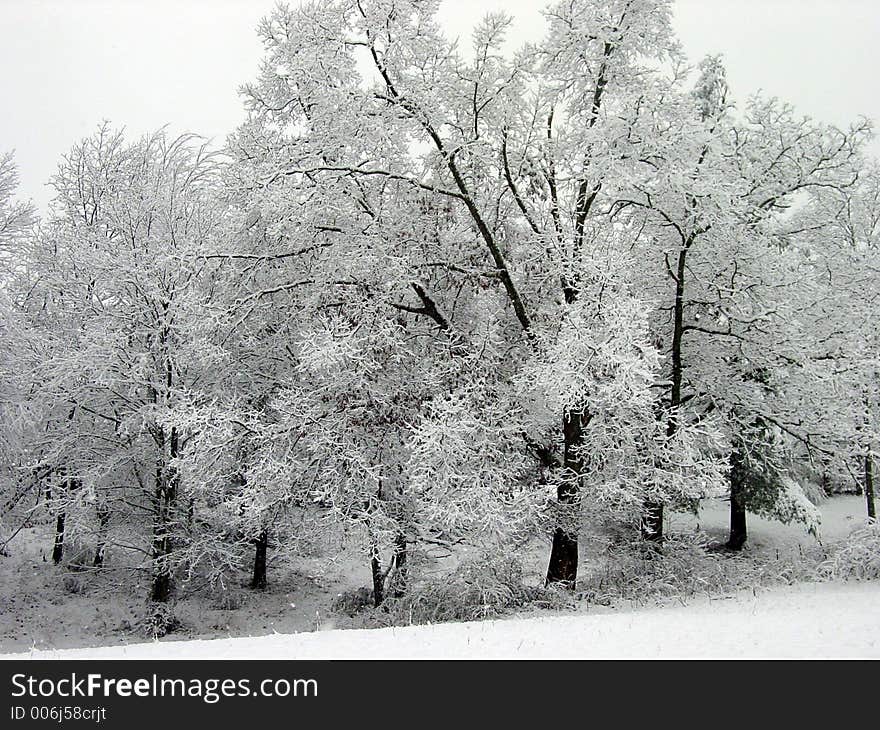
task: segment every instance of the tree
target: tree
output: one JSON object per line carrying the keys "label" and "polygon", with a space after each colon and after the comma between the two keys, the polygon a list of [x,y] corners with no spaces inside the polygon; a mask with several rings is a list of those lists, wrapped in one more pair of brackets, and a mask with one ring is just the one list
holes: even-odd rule
{"label": "tree", "polygon": [[801,246],[803,259],[814,273],[817,290],[817,303],[813,326],[817,341],[815,375],[828,395],[815,411],[825,422],[823,444],[830,457],[839,457],[861,485],[869,518],[876,517],[874,501],[874,466],[878,435],[878,359],[880,352],[876,320],[877,290],[877,242],[880,229],[880,173],[875,162],[863,161],[851,186],[826,192],[815,200],[816,212],[805,220],[798,220],[797,225],[810,231]]}
{"label": "tree", "polygon": [[[686,422],[698,422],[715,413],[731,439],[732,545],[740,548],[745,539],[745,480],[763,471],[746,469],[751,454],[774,449],[767,428],[787,429],[787,436],[797,436],[790,389],[807,385],[802,372],[792,374],[793,364],[802,363],[804,344],[814,337],[806,325],[814,309],[815,283],[800,263],[796,243],[803,232],[786,213],[794,206],[812,206],[809,196],[817,191],[843,190],[852,184],[866,127],[860,124],[846,131],[797,118],[792,109],[773,99],[751,98],[740,121],[729,104],[723,66],[711,57],[701,64],[701,73],[690,99],[679,105],[685,113],[659,115],[655,104],[647,104],[646,125],[663,125],[664,133],[651,135],[659,143],[651,156],[631,160],[631,174],[613,207],[616,214],[643,221],[643,234],[637,243],[643,292],[658,303],[652,327],[669,363],[662,386],[668,391],[662,402],[670,437]],[[662,503],[655,503],[646,515],[645,532],[656,539],[662,536]],[[777,489],[764,494],[764,508],[771,495],[787,495],[801,503],[806,499]],[[760,479],[751,487],[768,486],[767,479]]]}
{"label": "tree", "polygon": [[[671,492],[685,483],[684,473],[698,469],[692,483],[705,487],[717,469],[691,449],[707,434],[699,425],[666,442],[658,439],[650,394],[658,365],[641,306],[625,276],[626,256],[617,249],[637,235],[638,228],[615,220],[601,195],[615,187],[626,156],[641,156],[645,143],[626,133],[647,94],[660,99],[670,83],[655,65],[677,54],[669,25],[670,5],[656,2],[568,3],[549,10],[546,42],[508,59],[501,50],[509,17],[491,15],[474,30],[472,58],[465,58],[435,24],[436,2],[340,2],[279,9],[260,26],[267,53],[258,82],[243,89],[251,117],[232,139],[231,151],[238,160],[237,187],[276,238],[264,240],[257,252],[233,252],[276,274],[275,285],[252,293],[289,297],[287,306],[307,320],[318,315],[320,330],[336,332],[326,343],[345,348],[355,321],[353,298],[382,339],[418,337],[425,345],[413,363],[425,358],[442,370],[431,388],[476,403],[486,426],[512,407],[506,421],[519,432],[518,454],[501,483],[516,483],[522,458],[552,474],[531,484],[534,496],[555,488],[559,524],[555,527],[547,580],[573,586],[577,571],[577,526],[585,478],[612,503],[637,502],[648,492],[669,500],[659,474],[676,473]],[[603,446],[619,438],[643,450],[635,467],[616,472]],[[436,394],[394,394],[408,402],[408,419],[435,413]],[[526,379],[553,370],[552,387],[521,395]],[[408,456],[377,456],[411,474],[425,474]],[[400,433],[401,450],[414,452],[405,428]],[[477,474],[480,466],[460,461],[458,469]],[[329,325],[323,312],[331,308],[340,313]],[[375,477],[373,495],[388,493]],[[339,456],[355,447],[330,449]]]}
{"label": "tree", "polygon": [[[38,406],[31,396],[36,383],[32,377],[33,367],[42,354],[39,339],[32,330],[20,307],[18,283],[31,278],[31,272],[25,271],[21,261],[33,234],[37,222],[34,209],[30,203],[16,199],[18,176],[12,153],[0,155],[0,424],[0,493],[3,501],[0,507],[0,526],[5,528],[8,517],[35,493],[39,493],[40,470],[31,467],[27,450],[27,443],[38,423]],[[12,529],[12,533],[0,546],[0,553],[14,534],[25,522]]]}
{"label": "tree", "polygon": [[153,526],[145,552],[152,566],[150,598],[165,602],[172,592],[176,550],[181,550],[185,523],[178,463],[190,435],[181,428],[177,411],[199,395],[196,385],[209,387],[211,374],[211,284],[200,256],[223,220],[213,200],[217,166],[204,144],[189,135],[171,139],[162,131],[130,144],[106,126],[71,149],[52,182],[57,194],[42,249],[52,261],[42,261],[42,280],[31,294],[31,305],[51,313],[51,355],[39,366],[40,399],[48,411],[40,448],[42,462],[52,470],[60,526],[67,511],[93,508],[99,523],[95,562],[103,564],[109,516],[140,526],[148,515]]}
{"label": "tree", "polygon": [[[17,246],[36,222],[36,215],[32,204],[28,201],[16,200],[15,196],[18,185],[18,174],[12,153],[0,154],[0,254],[6,259],[15,252]],[[8,260],[3,262],[8,266]]]}

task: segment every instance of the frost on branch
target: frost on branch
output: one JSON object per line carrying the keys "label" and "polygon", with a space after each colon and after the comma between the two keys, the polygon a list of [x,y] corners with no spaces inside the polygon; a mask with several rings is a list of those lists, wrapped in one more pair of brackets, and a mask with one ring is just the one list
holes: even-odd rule
{"label": "frost on branch", "polygon": [[457,392],[438,397],[430,403],[412,435],[408,473],[411,487],[418,500],[418,515],[425,523],[450,535],[465,535],[481,542],[499,542],[531,535],[551,497],[549,487],[532,484],[523,448],[521,415],[511,408],[479,411],[470,394]]}

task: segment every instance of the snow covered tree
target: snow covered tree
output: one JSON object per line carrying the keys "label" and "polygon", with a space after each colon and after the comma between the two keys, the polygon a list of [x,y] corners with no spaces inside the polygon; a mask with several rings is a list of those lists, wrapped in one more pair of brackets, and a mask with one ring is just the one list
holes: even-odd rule
{"label": "snow covered tree", "polygon": [[4,549],[7,541],[25,522],[9,523],[12,513],[39,495],[41,471],[30,467],[27,445],[39,423],[39,405],[32,396],[35,388],[34,367],[42,355],[41,342],[22,309],[22,294],[28,290],[23,284],[33,282],[33,272],[26,271],[26,251],[33,239],[37,220],[33,206],[28,202],[17,199],[18,175],[12,153],[0,154],[0,500],[0,530],[10,529],[10,536],[1,538],[0,551]]}
{"label": "snow covered tree", "polygon": [[95,563],[102,564],[110,517],[137,527],[151,522],[146,549],[132,541],[127,547],[144,552],[150,559],[152,573],[150,595],[156,601],[166,601],[171,593],[176,552],[181,548],[186,520],[178,463],[190,435],[180,427],[177,410],[197,396],[195,386],[210,381],[213,365],[211,343],[211,282],[205,278],[202,254],[223,219],[213,198],[217,166],[203,143],[190,135],[171,140],[163,131],[131,143],[105,125],[70,151],[52,182],[57,194],[38,255],[42,257],[40,282],[30,294],[30,310],[45,312],[48,356],[38,366],[39,397],[45,412],[37,453],[51,474],[52,502],[61,526],[63,514],[84,515],[93,509],[98,523]]}
{"label": "snow covered tree", "polygon": [[[701,72],[690,98],[679,98],[679,112],[657,115],[657,105],[648,104],[644,115],[649,126],[662,125],[663,133],[651,135],[659,143],[651,156],[632,160],[632,172],[613,207],[618,214],[644,223],[638,243],[642,292],[657,304],[651,327],[663,352],[668,354],[663,403],[670,436],[684,424],[716,416],[731,440],[732,518],[738,525],[730,543],[740,547],[745,538],[745,492],[741,492],[747,472],[748,455],[775,449],[769,435],[774,428],[794,433],[791,390],[796,387],[817,388],[804,379],[805,370],[791,374],[793,363],[802,362],[814,308],[815,282],[801,264],[796,243],[800,230],[791,224],[789,210],[806,202],[813,191],[841,190],[852,184],[866,127],[859,124],[845,131],[798,118],[789,106],[757,97],[749,101],[740,120],[730,106],[723,68],[717,58],[705,59]],[[784,503],[793,498],[807,510],[802,515],[809,524],[815,512],[790,478],[786,490],[773,489],[763,495],[762,512],[775,493]],[[657,537],[662,533],[662,504],[649,511],[645,532]],[[786,520],[789,510],[783,504],[779,513]]]}
{"label": "snow covered tree", "polygon": [[30,202],[16,199],[16,193],[18,185],[18,174],[12,153],[0,154],[0,252],[6,259],[15,253],[16,245],[33,226],[36,221],[36,216],[33,206]]}
{"label": "snow covered tree", "polygon": [[878,297],[877,276],[878,232],[880,228],[880,174],[876,161],[861,160],[851,186],[826,190],[814,196],[813,208],[790,224],[804,231],[799,249],[805,266],[812,272],[816,301],[809,326],[813,337],[811,373],[823,397],[814,398],[809,428],[823,453],[842,462],[864,492],[868,515],[875,518],[874,491],[874,472],[878,435],[878,358],[880,354],[876,317]]}
{"label": "snow covered tree", "polygon": [[[439,373],[422,394],[402,382],[393,397],[408,402],[408,422],[426,419],[417,432],[400,431],[400,456],[373,456],[425,482],[466,483],[479,473],[492,448],[461,455],[455,470],[428,471],[418,437],[441,427],[449,443],[465,444],[475,416],[490,433],[504,412],[508,432],[520,434],[500,484],[522,483],[523,459],[534,478],[521,484],[535,510],[554,489],[557,519],[546,580],[573,586],[578,569],[577,532],[585,479],[594,495],[617,505],[697,496],[721,478],[714,458],[703,459],[697,443],[714,437],[700,425],[689,424],[676,439],[659,438],[651,391],[660,368],[643,306],[625,273],[630,263],[624,249],[637,237],[639,227],[614,219],[605,190],[614,191],[631,158],[647,156],[654,142],[632,134],[646,98],[660,99],[678,76],[667,68],[677,57],[668,2],[563,3],[549,10],[546,41],[509,59],[502,50],[509,17],[491,14],[475,30],[469,56],[443,35],[435,18],[437,2],[342,1],[279,9],[260,26],[266,54],[259,80],[243,89],[251,118],[233,137],[229,148],[238,161],[234,187],[267,234],[254,250],[231,252],[274,276],[274,284],[252,294],[287,298],[290,314],[317,320],[321,347],[343,348],[330,358],[369,358],[377,351],[349,342],[361,317],[394,340],[413,338],[421,347],[405,370]],[[472,417],[450,420],[448,407],[437,410],[437,396],[459,400]],[[455,510],[456,501],[447,496],[433,508]],[[398,348],[381,345],[390,368]],[[332,443],[331,454],[363,450]],[[299,385],[296,400],[317,392]],[[358,456],[361,471],[375,468]]]}
{"label": "snow covered tree", "polygon": [[54,563],[69,563],[71,539],[88,538],[95,568],[112,567],[117,549],[140,553],[151,600],[164,603],[196,574],[222,585],[247,567],[252,589],[264,590],[275,580],[270,563],[291,558],[315,536],[357,535],[371,575],[373,604],[398,606],[417,582],[427,545],[505,557],[540,539],[550,546],[544,583],[574,589],[587,524],[621,522],[653,560],[662,549],[666,511],[697,508],[709,496],[730,496],[730,550],[748,542],[747,512],[819,529],[819,514],[801,483],[812,469],[848,474],[864,493],[869,517],[876,518],[875,481],[880,425],[880,334],[877,329],[880,171],[865,159],[866,122],[842,129],[803,118],[785,103],[757,95],[735,108],[720,58],[688,66],[672,30],[672,0],[562,0],[545,9],[546,32],[539,41],[510,52],[505,38],[513,20],[502,12],[486,15],[465,44],[446,36],[438,19],[439,0],[308,0],[293,7],[279,5],[258,27],[265,54],[257,78],[240,90],[247,114],[219,156],[192,134],[173,138],[164,130],[133,141],[104,125],[65,155],[52,182],[56,195],[47,221],[37,227],[32,206],[15,200],[16,172],[10,155],[0,157],[0,455],[3,540],[21,526],[6,516],[39,515],[54,526],[48,547]]}

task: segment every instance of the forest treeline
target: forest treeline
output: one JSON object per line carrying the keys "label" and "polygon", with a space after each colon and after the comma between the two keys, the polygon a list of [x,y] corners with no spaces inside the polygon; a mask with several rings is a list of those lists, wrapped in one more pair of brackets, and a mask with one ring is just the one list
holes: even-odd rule
{"label": "forest treeline", "polygon": [[500,555],[516,555],[531,539],[548,538],[546,583],[575,587],[584,524],[612,520],[661,551],[665,512],[729,494],[731,551],[745,545],[747,511],[818,530],[819,514],[804,485],[862,490],[871,517],[878,422],[880,167],[865,151],[872,130],[863,119],[844,129],[810,120],[782,101],[757,94],[735,106],[718,57],[690,65],[671,29],[672,4],[663,0],[566,0],[547,9],[544,40],[511,52],[505,40],[511,18],[489,14],[461,44],[443,35],[433,0],[323,0],[275,9],[259,26],[265,53],[256,79],[241,89],[247,119],[215,150],[195,135],[130,137],[106,123],[70,148],[51,181],[55,199],[43,219],[16,198],[16,170],[10,154],[0,162],[0,489],[3,545],[28,521],[51,519],[56,563],[73,535],[92,546],[89,563],[99,569],[114,552],[140,553],[152,601],[164,602],[194,573],[216,581],[247,565],[255,588],[265,587],[271,553],[295,553],[301,534],[341,526],[359,532],[373,578],[372,601],[404,594],[414,579],[411,555],[422,545],[474,545]]}

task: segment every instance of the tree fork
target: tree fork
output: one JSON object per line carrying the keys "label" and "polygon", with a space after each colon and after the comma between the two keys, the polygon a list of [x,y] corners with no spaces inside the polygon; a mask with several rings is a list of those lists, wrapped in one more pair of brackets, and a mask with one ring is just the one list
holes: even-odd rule
{"label": "tree fork", "polygon": [[375,65],[383,80],[392,102],[398,105],[422,126],[445,163],[455,183],[459,193],[456,197],[462,200],[488,249],[519,323],[527,336],[531,337],[531,321],[522,298],[513,280],[503,254],[489,227],[485,221],[455,161],[455,154],[448,151],[437,131],[419,110],[409,102],[399,93],[386,68],[370,39],[370,52]]}

